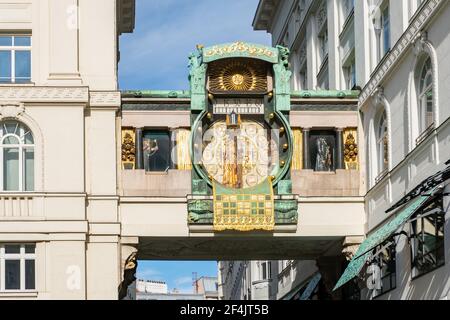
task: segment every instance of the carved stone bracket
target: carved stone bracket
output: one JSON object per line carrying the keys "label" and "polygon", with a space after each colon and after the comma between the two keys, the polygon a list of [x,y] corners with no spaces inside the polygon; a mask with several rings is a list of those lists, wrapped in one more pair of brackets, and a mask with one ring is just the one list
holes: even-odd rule
{"label": "carved stone bracket", "polygon": [[25,112],[25,108],[23,103],[13,102],[0,102],[0,120],[6,118],[16,118],[21,115]]}
{"label": "carved stone bracket", "polygon": [[343,242],[343,247],[342,252],[346,259],[348,261],[352,260],[364,238],[362,236],[360,237],[346,237]]}

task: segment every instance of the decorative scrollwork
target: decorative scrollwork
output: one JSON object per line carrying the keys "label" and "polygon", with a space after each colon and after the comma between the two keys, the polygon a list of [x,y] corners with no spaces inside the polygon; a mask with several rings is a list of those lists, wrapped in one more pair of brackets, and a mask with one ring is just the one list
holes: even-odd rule
{"label": "decorative scrollwork", "polygon": [[345,162],[349,163],[353,163],[357,162],[357,157],[359,152],[357,142],[356,144],[356,139],[352,132],[349,132],[346,139],[345,144],[344,154]]}
{"label": "decorative scrollwork", "polygon": [[133,169],[134,167],[136,154],[135,139],[134,131],[130,129],[126,130],[122,130],[122,163],[124,168],[127,169]]}

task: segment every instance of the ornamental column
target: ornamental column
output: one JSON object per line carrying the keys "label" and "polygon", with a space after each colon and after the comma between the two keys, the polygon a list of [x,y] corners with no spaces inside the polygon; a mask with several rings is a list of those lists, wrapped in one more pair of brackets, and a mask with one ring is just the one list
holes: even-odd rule
{"label": "ornamental column", "polygon": [[143,128],[136,128],[135,132],[136,136],[136,170],[142,170],[145,168],[144,165],[143,144]]}
{"label": "ornamental column", "polygon": [[303,135],[303,168],[306,169],[311,169],[311,165],[309,149],[310,132],[310,128],[304,128],[302,129]]}
{"label": "ornamental column", "polygon": [[342,128],[337,128],[336,131],[336,169],[345,169],[344,162],[344,148],[343,133],[344,129]]}

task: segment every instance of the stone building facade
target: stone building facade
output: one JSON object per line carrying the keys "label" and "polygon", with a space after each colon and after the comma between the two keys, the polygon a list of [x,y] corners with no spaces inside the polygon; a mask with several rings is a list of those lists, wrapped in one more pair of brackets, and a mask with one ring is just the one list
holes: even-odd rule
{"label": "stone building facade", "polygon": [[[282,1],[260,0],[253,25],[256,30],[267,30],[272,36],[273,44],[285,44],[291,51],[290,62],[294,71],[291,87],[305,89],[342,89],[354,87],[362,90],[358,100],[359,128],[359,142],[361,154],[361,176],[367,221],[365,227],[366,239],[359,248],[355,246],[349,251],[352,261],[335,288],[351,291],[349,297],[365,299],[447,299],[449,294],[449,262],[448,197],[448,168],[450,156],[448,145],[448,108],[444,106],[448,100],[448,64],[446,58],[450,44],[446,23],[450,13],[449,2],[436,0],[368,1],[325,0],[321,1]],[[280,272],[278,279],[284,277]]]}

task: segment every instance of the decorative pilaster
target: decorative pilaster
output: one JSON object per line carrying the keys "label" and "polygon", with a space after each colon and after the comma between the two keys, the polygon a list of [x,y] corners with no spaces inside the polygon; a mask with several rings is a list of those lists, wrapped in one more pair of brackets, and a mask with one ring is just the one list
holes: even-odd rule
{"label": "decorative pilaster", "polygon": [[143,144],[143,129],[141,128],[136,128],[135,132],[136,136],[135,141],[136,139],[136,169],[139,170],[143,170],[144,168],[144,163]]}
{"label": "decorative pilaster", "polygon": [[336,169],[345,169],[344,164],[344,150],[343,133],[343,129],[341,128],[336,128]]}
{"label": "decorative pilaster", "polygon": [[311,169],[311,164],[309,150],[310,130],[310,128],[303,128],[303,168],[306,169]]}

